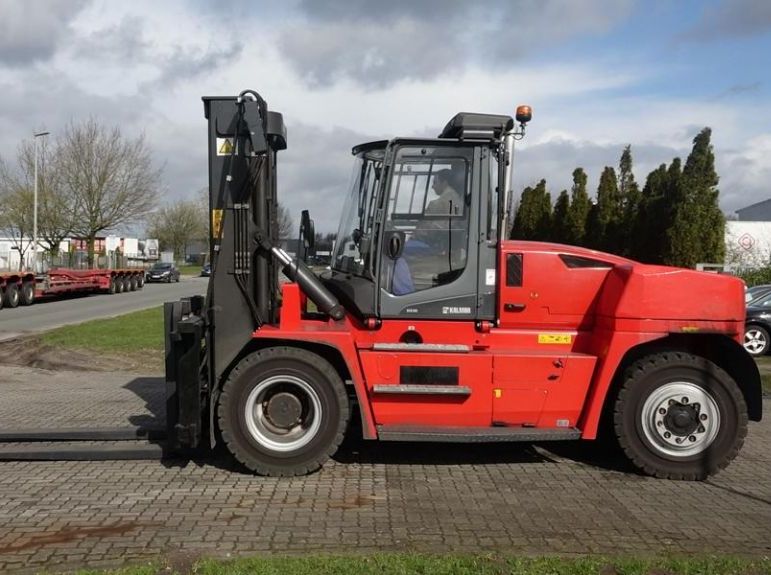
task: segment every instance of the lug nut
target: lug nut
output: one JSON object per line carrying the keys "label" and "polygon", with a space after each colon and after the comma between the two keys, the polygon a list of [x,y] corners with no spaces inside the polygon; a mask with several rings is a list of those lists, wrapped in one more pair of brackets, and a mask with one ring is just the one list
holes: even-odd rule
{"label": "lug nut", "polygon": [[688,404],[689,401],[687,397],[683,397],[681,401],[682,404]]}
{"label": "lug nut", "polygon": [[662,408],[659,409],[659,414],[664,415],[666,414],[666,409]]}
{"label": "lug nut", "polygon": [[662,425],[663,427],[663,422],[661,421],[657,421],[657,426],[661,427]]}
{"label": "lug nut", "polygon": [[671,433],[669,432],[665,432],[664,435],[665,438],[667,439],[671,438]]}
{"label": "lug nut", "polygon": [[702,421],[706,421],[708,418],[706,414],[701,414],[700,416],[700,420]]}
{"label": "lug nut", "polygon": [[694,442],[696,441],[696,437],[692,435],[688,438],[690,442]]}

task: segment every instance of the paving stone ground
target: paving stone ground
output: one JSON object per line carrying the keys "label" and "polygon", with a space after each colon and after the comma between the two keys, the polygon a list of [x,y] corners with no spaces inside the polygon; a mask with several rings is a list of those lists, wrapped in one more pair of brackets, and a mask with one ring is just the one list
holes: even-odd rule
{"label": "paving stone ground", "polygon": [[[306,477],[287,479],[260,478],[245,474],[220,455],[191,460],[102,462],[0,462],[0,573],[118,566],[159,557],[235,556],[261,553],[362,552],[377,550],[452,551],[500,551],[529,554],[636,553],[728,553],[755,556],[771,556],[771,417],[752,425],[740,458],[713,479],[700,483],[664,481],[638,475],[622,462],[602,458],[589,444],[462,446],[347,442],[335,458],[319,472]],[[0,366],[0,427],[152,424],[162,422],[163,381],[159,378],[130,376],[122,373],[56,372]]]}

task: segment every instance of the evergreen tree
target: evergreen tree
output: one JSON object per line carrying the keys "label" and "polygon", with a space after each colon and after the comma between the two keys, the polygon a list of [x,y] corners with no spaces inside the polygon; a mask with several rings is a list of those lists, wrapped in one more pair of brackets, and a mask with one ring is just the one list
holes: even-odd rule
{"label": "evergreen tree", "polygon": [[623,224],[623,209],[614,168],[606,166],[601,175],[597,193],[597,218],[600,229],[600,235],[597,239],[598,249],[613,253],[620,253],[621,249],[621,232]]}
{"label": "evergreen tree", "polygon": [[634,231],[635,222],[642,198],[639,187],[635,180],[632,169],[633,165],[631,150],[631,146],[627,145],[624,149],[619,162],[618,187],[623,212],[622,217],[620,254],[628,257],[634,253],[634,245],[636,238]]}
{"label": "evergreen tree", "polygon": [[552,233],[552,211],[551,196],[546,190],[546,182],[543,178],[537,185],[534,190],[534,205],[536,212],[536,227],[534,231],[533,239],[541,241],[547,241],[551,239]]}
{"label": "evergreen tree", "polygon": [[552,222],[552,240],[559,243],[567,243],[569,240],[569,226],[568,217],[570,206],[570,197],[567,190],[563,190],[559,195],[554,207]]}
{"label": "evergreen tree", "polygon": [[568,230],[567,239],[568,243],[575,245],[585,245],[586,225],[591,205],[586,188],[587,180],[587,176],[583,169],[579,167],[574,170],[573,175],[573,185],[571,191],[571,200],[568,215]]}
{"label": "evergreen tree", "polygon": [[602,241],[604,234],[604,229],[600,222],[599,209],[596,200],[591,202],[586,225],[586,233],[584,245],[593,249],[602,249]]}
{"label": "evergreen tree", "polygon": [[[648,174],[642,193],[638,209],[632,227],[635,240],[632,245],[632,257],[639,261],[647,263],[664,263],[665,234],[670,222],[669,213],[669,207],[666,203],[667,173],[667,164],[661,164],[658,168]],[[674,159],[679,164],[680,160]]]}
{"label": "evergreen tree", "polygon": [[675,157],[667,172],[667,178],[664,201],[667,209],[664,213],[667,225],[665,228],[662,264],[685,267],[692,267],[699,259],[700,245],[698,216],[694,198],[684,180],[680,159]]}
{"label": "evergreen tree", "polygon": [[551,197],[546,191],[546,180],[541,180],[535,188],[527,187],[523,190],[515,217],[511,235],[512,239],[533,240],[545,240],[550,237],[551,229]]}
{"label": "evergreen tree", "polygon": [[693,139],[693,148],[686,161],[683,171],[683,185],[688,196],[693,197],[694,211],[698,218],[696,222],[699,249],[695,253],[696,260],[693,264],[701,262],[722,262],[725,256],[725,218],[719,207],[718,199],[719,191],[717,187],[719,179],[715,169],[715,161],[713,149],[711,143],[711,129],[706,127]]}
{"label": "evergreen tree", "polygon": [[531,235],[536,228],[535,212],[533,208],[533,188],[528,186],[523,191],[520,197],[519,205],[517,207],[511,232],[511,239],[531,239]]}

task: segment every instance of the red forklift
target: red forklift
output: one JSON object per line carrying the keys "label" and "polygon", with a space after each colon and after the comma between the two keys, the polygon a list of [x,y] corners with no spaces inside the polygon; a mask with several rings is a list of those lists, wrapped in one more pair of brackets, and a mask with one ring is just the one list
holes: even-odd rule
{"label": "red forklift", "polygon": [[[528,107],[518,107],[516,116],[457,113],[435,139],[401,138],[365,143],[353,148],[354,166],[329,270],[318,276],[279,246],[277,234],[277,157],[288,145],[283,119],[254,91],[245,91],[237,97],[204,97],[204,115],[208,118],[212,271],[207,295],[165,304],[168,443],[176,449],[223,442],[237,460],[254,473],[273,476],[303,475],[318,469],[339,448],[353,416],[359,418],[364,439],[407,442],[534,442],[596,439],[601,430],[613,436],[625,454],[643,473],[671,479],[703,479],[727,465],[740,452],[750,420],[762,419],[761,383],[757,367],[742,346],[745,309],[742,281],[733,277],[638,263],[618,256],[566,245],[508,240],[512,148],[532,116]],[[300,228],[305,247],[313,247],[313,222],[305,211]],[[292,281],[279,285],[280,272]]]}

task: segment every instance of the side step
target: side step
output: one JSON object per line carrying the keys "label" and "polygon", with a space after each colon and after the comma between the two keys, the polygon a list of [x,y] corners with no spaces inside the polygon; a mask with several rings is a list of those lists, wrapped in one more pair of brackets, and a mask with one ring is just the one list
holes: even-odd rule
{"label": "side step", "polygon": [[457,443],[519,442],[559,441],[580,439],[581,431],[575,428],[542,429],[515,427],[437,427],[417,426],[381,425],[377,427],[379,440],[388,441],[452,442]]}
{"label": "side step", "polygon": [[154,440],[162,440],[166,438],[166,432],[165,428],[141,427],[124,427],[120,428],[88,428],[22,429],[0,430],[0,442],[74,441],[130,441],[139,439]]}
{"label": "side step", "polygon": [[120,441],[93,443],[86,442],[74,443],[59,442],[53,443],[7,443],[0,446],[0,460],[5,461],[93,461],[116,460],[159,460],[164,458],[166,451],[162,445],[143,442],[136,442]]}

